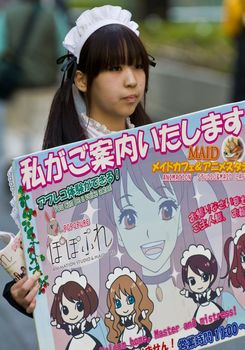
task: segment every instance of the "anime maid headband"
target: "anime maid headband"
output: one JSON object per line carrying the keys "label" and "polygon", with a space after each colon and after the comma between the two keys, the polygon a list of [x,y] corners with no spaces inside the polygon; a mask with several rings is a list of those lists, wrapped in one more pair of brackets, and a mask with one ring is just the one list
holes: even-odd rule
{"label": "anime maid headband", "polygon": [[100,7],[96,7],[90,10],[87,10],[80,15],[76,22],[76,26],[71,29],[66,36],[63,42],[63,46],[71,53],[77,58],[77,63],[79,60],[80,52],[84,44],[89,37],[98,29],[106,25],[111,24],[120,24],[125,26],[132,30],[139,37],[138,24],[131,20],[131,13],[127,10],[121,8],[120,6],[105,5]]}
{"label": "anime maid headband", "polygon": [[202,255],[206,257],[207,257],[208,260],[211,260],[211,252],[209,249],[205,249],[203,245],[197,245],[199,246],[191,245],[188,250],[184,251],[183,256],[181,260],[181,265],[184,266],[186,265],[187,261],[191,256],[198,255]]}
{"label": "anime maid headband", "polygon": [[111,273],[108,275],[108,279],[106,283],[106,288],[109,289],[110,289],[112,284],[113,284],[115,280],[121,276],[127,275],[128,276],[135,282],[136,282],[137,277],[135,272],[131,271],[126,267],[122,268],[116,267],[118,268],[115,268],[113,273]]}
{"label": "anime maid headband", "polygon": [[85,289],[87,285],[87,278],[83,275],[79,275],[78,271],[72,271],[64,270],[61,275],[61,276],[56,277],[55,282],[52,288],[53,293],[56,294],[58,293],[60,287],[68,282],[75,282],[79,284],[83,289]]}
{"label": "anime maid headband", "polygon": [[235,234],[234,240],[234,244],[237,245],[238,241],[243,234],[245,234],[245,224],[243,224],[241,228],[242,229],[237,230]]}

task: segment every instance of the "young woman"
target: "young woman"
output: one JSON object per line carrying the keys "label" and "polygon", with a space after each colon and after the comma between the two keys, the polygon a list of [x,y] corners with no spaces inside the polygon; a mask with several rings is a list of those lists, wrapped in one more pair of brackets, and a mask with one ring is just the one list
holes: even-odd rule
{"label": "young woman", "polygon": [[[58,61],[63,63],[64,76],[62,83],[55,96],[52,104],[43,144],[44,149],[88,138],[105,135],[112,132],[147,124],[152,122],[144,110],[145,96],[147,91],[149,71],[149,64],[154,64],[148,55],[139,37],[138,25],[131,18],[131,13],[118,6],[105,5],[84,12],[78,19],[75,26],[69,31],[64,40],[63,45],[70,52]],[[35,297],[38,290],[38,275],[29,278],[25,277],[17,283],[12,282],[5,287],[4,294],[8,301],[21,311],[32,313],[35,307]],[[11,172],[9,178],[11,184]]]}

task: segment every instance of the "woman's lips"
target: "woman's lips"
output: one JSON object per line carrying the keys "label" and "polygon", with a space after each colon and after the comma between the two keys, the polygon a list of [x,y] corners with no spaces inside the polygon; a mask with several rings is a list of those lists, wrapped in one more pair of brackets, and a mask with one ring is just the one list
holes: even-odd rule
{"label": "woman's lips", "polygon": [[164,248],[165,242],[165,240],[160,240],[162,241],[157,241],[142,245],[141,244],[141,249],[144,255],[148,258],[152,260],[156,260],[162,253]]}
{"label": "woman's lips", "polygon": [[123,98],[123,99],[129,103],[135,103],[137,100],[137,95],[129,95]]}

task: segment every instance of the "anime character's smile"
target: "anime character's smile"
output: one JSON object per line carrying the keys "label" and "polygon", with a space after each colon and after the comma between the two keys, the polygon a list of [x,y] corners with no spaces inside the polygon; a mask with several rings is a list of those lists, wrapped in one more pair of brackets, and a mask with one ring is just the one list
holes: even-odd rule
{"label": "anime character's smile", "polygon": [[161,272],[161,269],[166,270],[168,267],[169,259],[176,243],[177,238],[182,229],[180,214],[180,207],[175,194],[172,188],[165,186],[161,181],[162,187],[158,186],[155,190],[145,183],[145,192],[139,190],[134,184],[131,178],[128,175],[127,182],[127,192],[122,186],[121,190],[120,203],[115,204],[113,208],[114,212],[114,217],[118,217],[117,224],[118,236],[119,244],[124,247],[132,258],[136,261],[143,267],[152,272]]}
{"label": "anime character's smile", "polygon": [[164,248],[165,242],[165,240],[160,240],[162,241],[157,241],[150,243],[142,245],[141,244],[141,249],[144,255],[148,258],[152,260],[154,260],[158,258],[162,253]]}

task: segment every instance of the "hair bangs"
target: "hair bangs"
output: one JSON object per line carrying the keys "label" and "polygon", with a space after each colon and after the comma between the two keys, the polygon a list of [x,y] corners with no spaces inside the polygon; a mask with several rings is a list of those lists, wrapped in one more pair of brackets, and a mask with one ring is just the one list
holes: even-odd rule
{"label": "hair bangs", "polygon": [[[100,72],[110,69],[112,67],[123,65],[142,65],[143,68],[148,81],[149,63],[148,55],[138,36],[125,26],[117,24],[111,24],[102,27],[95,31],[89,38],[82,49],[78,67],[80,69],[91,78],[91,82]],[[83,65],[83,62],[87,62],[86,66]],[[87,56],[85,60],[83,56]]]}

